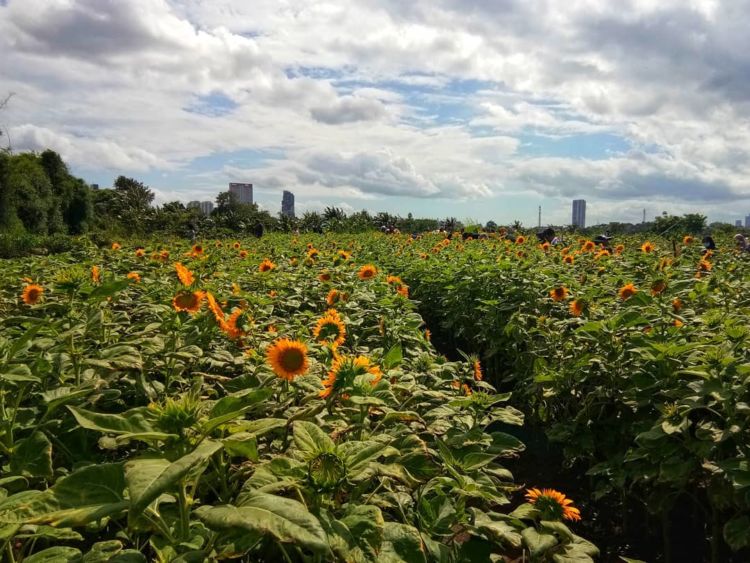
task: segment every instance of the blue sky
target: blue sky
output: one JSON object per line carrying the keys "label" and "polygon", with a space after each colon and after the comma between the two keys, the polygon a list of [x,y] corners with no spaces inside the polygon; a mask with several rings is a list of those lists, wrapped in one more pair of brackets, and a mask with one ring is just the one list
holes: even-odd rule
{"label": "blue sky", "polygon": [[77,175],[106,187],[121,173],[142,180],[156,192],[158,202],[212,199],[232,181],[252,182],[260,205],[277,213],[284,188],[295,192],[298,212],[331,206],[397,213],[535,225],[540,204],[545,225],[569,223],[571,199],[587,199],[589,221],[639,221],[644,207],[649,215],[701,211],[712,220],[733,220],[750,212],[750,59],[750,0],[722,3],[705,0],[626,0],[616,4],[591,0],[554,5],[540,0],[503,0],[503,8],[474,0],[348,1],[259,0],[251,5],[240,0],[0,0],[0,92],[16,93],[0,116],[16,150],[58,149]]}

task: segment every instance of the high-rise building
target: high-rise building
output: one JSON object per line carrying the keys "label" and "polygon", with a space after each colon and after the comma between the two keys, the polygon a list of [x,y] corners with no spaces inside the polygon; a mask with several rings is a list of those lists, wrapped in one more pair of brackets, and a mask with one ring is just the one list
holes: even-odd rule
{"label": "high-rise building", "polygon": [[246,183],[229,183],[229,191],[234,194],[238,202],[244,204],[253,204],[253,185]]}
{"label": "high-rise building", "polygon": [[742,220],[739,219],[735,221],[735,227],[741,228],[742,226]]}
{"label": "high-rise building", "polygon": [[281,208],[281,214],[288,217],[295,218],[295,200],[294,195],[291,191],[284,190],[282,199]]}
{"label": "high-rise building", "polygon": [[196,208],[200,208],[200,202],[198,201],[191,201],[187,204],[187,208],[189,209]]}
{"label": "high-rise building", "polygon": [[745,218],[745,228],[750,228],[750,215],[747,215]]}
{"label": "high-rise building", "polygon": [[586,201],[581,199],[579,200],[573,200],[572,205],[572,225],[581,228],[585,228],[586,218]]}
{"label": "high-rise building", "polygon": [[200,202],[200,206],[201,212],[205,215],[210,215],[214,208],[214,203],[211,201],[202,201],[204,202]]}

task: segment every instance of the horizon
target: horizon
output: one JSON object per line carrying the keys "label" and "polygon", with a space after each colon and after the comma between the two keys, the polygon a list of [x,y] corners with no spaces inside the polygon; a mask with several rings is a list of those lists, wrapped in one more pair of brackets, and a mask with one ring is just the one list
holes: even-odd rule
{"label": "horizon", "polygon": [[14,151],[53,149],[61,154],[74,174],[105,188],[120,174],[143,181],[156,193],[157,203],[213,200],[231,182],[253,183],[258,205],[276,214],[284,189],[295,194],[297,213],[333,206],[350,213],[363,210],[421,217],[460,217],[482,222],[537,224],[537,207],[542,206],[542,224],[570,224],[572,199],[586,199],[587,225],[617,222],[641,223],[644,207],[649,221],[666,211],[675,215],[696,212],[733,225],[750,213],[750,21],[750,0],[722,4],[711,0],[671,1],[633,0],[616,5],[584,0],[554,6],[540,1],[418,0],[407,5],[396,2],[259,2],[250,8],[239,0],[204,2],[197,0],[0,0],[0,44],[5,56],[0,72],[0,99],[15,94],[0,114],[1,145],[11,141]]}

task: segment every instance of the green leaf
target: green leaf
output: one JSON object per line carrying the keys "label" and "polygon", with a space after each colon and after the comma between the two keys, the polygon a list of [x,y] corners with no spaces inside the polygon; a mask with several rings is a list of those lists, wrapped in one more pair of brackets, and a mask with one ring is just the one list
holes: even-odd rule
{"label": "green leaf", "polygon": [[82,558],[81,551],[75,548],[69,547],[57,546],[40,551],[23,559],[24,563],[82,563]]}
{"label": "green leaf", "polygon": [[321,453],[333,453],[336,448],[335,444],[328,435],[315,424],[305,421],[296,421],[294,424],[293,436],[296,447],[301,451],[306,458],[311,458],[316,456]]}
{"label": "green leaf", "polygon": [[529,550],[532,556],[543,554],[550,549],[558,544],[557,538],[553,535],[540,533],[533,527],[530,527],[523,530],[521,533],[524,543]]}
{"label": "green leaf", "polygon": [[338,452],[342,457],[349,471],[354,474],[365,468],[370,461],[374,461],[387,446],[387,444],[374,441],[366,441],[364,442],[345,442],[339,446]]}
{"label": "green leaf", "polygon": [[12,472],[27,477],[38,477],[51,478],[53,474],[52,459],[52,444],[44,433],[37,430],[29,437],[18,441],[14,447],[10,461],[10,467]]}
{"label": "green leaf", "polygon": [[114,516],[126,510],[129,503],[124,497],[125,482],[122,464],[101,464],[84,467],[61,479],[50,488],[43,492],[32,490],[19,493],[0,502],[0,525],[45,524],[60,527],[70,527],[81,526],[109,516]]}
{"label": "green leaf", "polygon": [[241,457],[257,462],[259,459],[257,447],[257,440],[255,435],[245,432],[240,432],[223,439],[224,449],[230,456]]}
{"label": "green leaf", "polygon": [[379,561],[386,563],[395,563],[399,562],[408,563],[426,563],[426,557],[419,532],[415,527],[403,524],[391,522],[384,523],[384,541]]}
{"label": "green leaf", "polygon": [[13,384],[24,383],[41,383],[41,379],[39,377],[32,375],[30,368],[24,364],[18,365],[7,365],[0,368],[0,381],[2,381]]}
{"label": "green leaf", "polygon": [[522,535],[512,526],[504,521],[493,520],[485,513],[473,507],[474,519],[474,525],[479,531],[484,533],[492,540],[499,543],[509,545],[516,549],[520,548],[522,544]]}
{"label": "green leaf", "polygon": [[216,402],[211,411],[209,420],[203,425],[203,432],[207,434],[217,427],[230,421],[240,416],[251,408],[256,404],[268,398],[273,393],[270,388],[263,388],[243,392],[225,397]]}
{"label": "green leaf", "polygon": [[124,289],[130,285],[130,279],[124,279],[105,283],[94,288],[89,295],[89,299],[93,301],[101,301]]}
{"label": "green leaf", "polygon": [[128,461],[125,465],[125,473],[131,504],[128,518],[131,522],[143,512],[148,505],[163,493],[175,487],[182,478],[198,466],[207,463],[210,457],[222,448],[222,443],[206,440],[199,445],[195,450],[172,463],[162,458],[141,458]]}
{"label": "green leaf", "polygon": [[296,501],[260,492],[253,492],[244,496],[243,505],[239,507],[230,505],[216,506],[202,506],[195,510],[196,516],[209,528],[215,530],[224,530],[239,529],[271,536],[281,543],[293,543],[316,552],[328,552],[328,544],[326,535],[319,521],[308,511],[304,505]]}
{"label": "green leaf", "polygon": [[67,406],[80,426],[87,429],[102,432],[116,434],[130,434],[147,432],[154,432],[153,423],[155,419],[154,413],[146,407],[140,407],[132,409],[121,414],[108,414],[98,413],[75,407]]}
{"label": "green leaf", "polygon": [[750,546],[750,517],[743,515],[732,518],[724,525],[723,532],[724,538],[731,549],[735,551]]}
{"label": "green leaf", "polygon": [[383,367],[386,371],[394,368],[398,366],[402,363],[403,359],[403,352],[402,347],[400,343],[398,343],[389,349],[389,350],[384,356],[382,360]]}

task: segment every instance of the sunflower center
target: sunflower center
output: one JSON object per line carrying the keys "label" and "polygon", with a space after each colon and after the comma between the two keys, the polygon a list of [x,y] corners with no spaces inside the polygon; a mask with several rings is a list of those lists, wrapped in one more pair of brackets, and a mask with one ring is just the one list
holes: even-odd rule
{"label": "sunflower center", "polygon": [[304,363],[305,356],[299,349],[290,349],[284,350],[280,357],[280,362],[283,368],[288,371],[293,372],[301,369]]}

